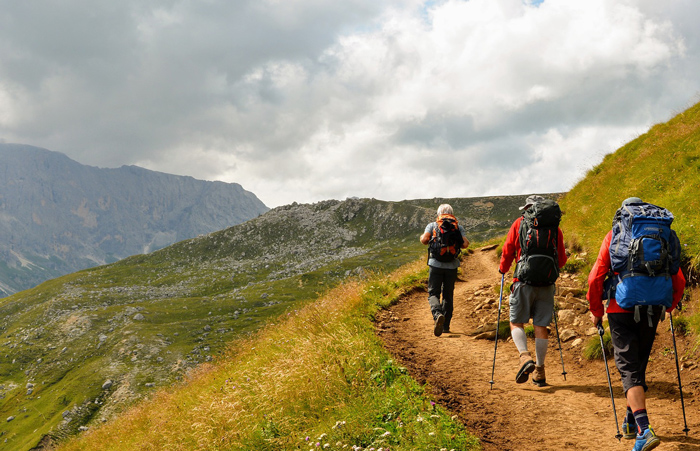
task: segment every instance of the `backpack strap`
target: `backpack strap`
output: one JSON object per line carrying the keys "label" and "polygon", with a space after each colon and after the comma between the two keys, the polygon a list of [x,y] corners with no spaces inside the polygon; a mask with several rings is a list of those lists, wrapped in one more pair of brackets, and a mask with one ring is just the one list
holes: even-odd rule
{"label": "backpack strap", "polygon": [[[647,318],[649,327],[651,328],[653,327],[654,309],[652,305],[646,305],[647,313]],[[634,319],[636,323],[639,323],[641,319],[640,309],[641,305],[636,305],[634,311]],[[662,321],[664,320],[666,311],[666,306],[662,306],[661,315],[659,320]]]}

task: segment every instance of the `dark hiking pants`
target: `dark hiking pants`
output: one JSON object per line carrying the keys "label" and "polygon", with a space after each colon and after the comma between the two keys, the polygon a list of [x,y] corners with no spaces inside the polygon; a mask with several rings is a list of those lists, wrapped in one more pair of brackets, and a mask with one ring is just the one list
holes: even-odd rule
{"label": "dark hiking pants", "polygon": [[[458,271],[457,269],[445,269],[429,266],[428,292],[429,296],[428,300],[433,318],[436,319],[439,314],[443,314],[445,318],[443,328],[449,330],[449,328],[453,312],[453,293]],[[442,294],[442,303],[440,300]]]}
{"label": "dark hiking pants", "polygon": [[[647,388],[645,374],[649,358],[654,342],[657,326],[663,309],[658,306],[640,306],[640,317],[638,323],[634,318],[634,313],[608,313],[608,319],[614,351],[614,359],[622,380],[624,392],[635,386],[642,386],[646,392]],[[648,309],[652,309],[652,315],[648,314]]]}

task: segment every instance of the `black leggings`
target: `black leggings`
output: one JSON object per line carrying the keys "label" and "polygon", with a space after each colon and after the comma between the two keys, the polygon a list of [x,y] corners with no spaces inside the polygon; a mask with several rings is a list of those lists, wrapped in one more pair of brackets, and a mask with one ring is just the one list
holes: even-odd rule
{"label": "black leggings", "polygon": [[[453,312],[453,296],[454,288],[458,273],[457,269],[445,269],[430,266],[429,271],[428,290],[429,298],[429,303],[434,320],[440,313],[445,316],[444,328],[449,329],[450,324]],[[440,300],[442,294],[442,303]]]}
{"label": "black leggings", "polygon": [[[635,386],[641,386],[647,390],[645,373],[655,338],[657,326],[663,309],[658,306],[640,306],[640,317],[638,323],[634,318],[634,313],[608,313],[608,318],[614,350],[615,363],[621,376],[624,392]],[[647,309],[653,309],[650,316]]]}

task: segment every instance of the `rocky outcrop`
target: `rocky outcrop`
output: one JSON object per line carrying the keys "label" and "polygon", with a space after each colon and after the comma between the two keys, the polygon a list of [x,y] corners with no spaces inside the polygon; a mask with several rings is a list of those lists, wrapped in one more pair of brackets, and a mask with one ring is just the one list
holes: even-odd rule
{"label": "rocky outcrop", "polygon": [[234,183],[212,182],[151,171],[135,166],[107,169],[82,165],[59,153],[24,145],[0,143],[0,297],[34,286],[45,280],[86,268],[116,261],[131,255],[151,252],[179,241],[226,228],[259,216],[269,210],[256,196]]}

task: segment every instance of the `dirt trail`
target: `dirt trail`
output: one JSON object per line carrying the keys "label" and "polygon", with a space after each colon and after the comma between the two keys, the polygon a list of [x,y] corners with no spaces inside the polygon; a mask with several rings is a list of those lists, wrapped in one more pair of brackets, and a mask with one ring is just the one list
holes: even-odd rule
{"label": "dirt trail", "polygon": [[[439,403],[458,415],[469,430],[481,439],[484,450],[540,450],[544,451],[579,450],[631,450],[635,441],[615,439],[616,429],[603,361],[589,361],[581,358],[582,344],[573,345],[574,340],[562,343],[566,381],[562,373],[562,364],[553,325],[545,367],[549,386],[540,388],[531,383],[515,384],[518,362],[517,352],[512,341],[499,341],[495,366],[494,385],[490,384],[494,350],[494,339],[476,339],[471,333],[484,321],[495,324],[500,283],[495,250],[476,250],[464,259],[455,292],[455,308],[450,333],[435,338],[425,290],[410,294],[378,317],[377,330],[386,347],[418,382],[426,383]],[[700,406],[695,395],[700,389],[700,370],[690,359],[681,373],[689,434],[685,435],[671,335],[667,321],[660,324],[648,372],[648,409],[652,425],[662,441],[657,450],[700,450]],[[597,335],[586,335],[592,327],[584,305],[571,324],[559,322],[559,330],[572,329],[585,342]],[[625,402],[618,373],[611,359],[609,364],[619,425],[624,418]],[[679,357],[693,352],[693,339],[677,337]],[[563,277],[558,284],[560,292],[577,284],[573,278]],[[534,353],[534,339],[529,339],[528,347]],[[580,293],[577,300],[568,295],[568,301],[582,301]],[[507,296],[504,292],[503,305],[507,307]],[[501,313],[501,320],[507,320],[507,313]]]}

